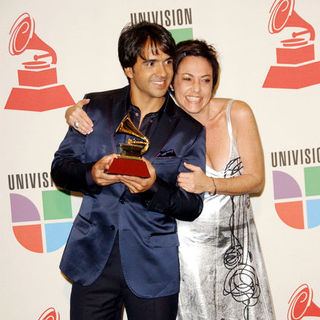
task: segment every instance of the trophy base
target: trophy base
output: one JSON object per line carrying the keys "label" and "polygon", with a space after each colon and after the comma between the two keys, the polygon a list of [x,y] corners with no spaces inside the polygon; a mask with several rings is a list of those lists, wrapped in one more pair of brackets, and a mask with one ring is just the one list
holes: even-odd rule
{"label": "trophy base", "polygon": [[146,163],[142,160],[138,159],[126,158],[115,158],[107,172],[107,173],[112,174],[119,174],[124,175],[135,176],[143,178],[149,178],[150,176]]}
{"label": "trophy base", "polygon": [[320,61],[314,62],[298,66],[271,66],[268,73],[262,88],[269,88],[298,89],[314,85],[320,83]]}
{"label": "trophy base", "polygon": [[55,86],[44,88],[39,89],[33,88],[22,88],[20,87],[12,89],[9,97],[6,104],[5,109],[21,110],[30,111],[36,111],[40,112],[64,107],[69,106],[74,104],[74,101],[64,85],[55,85]]}

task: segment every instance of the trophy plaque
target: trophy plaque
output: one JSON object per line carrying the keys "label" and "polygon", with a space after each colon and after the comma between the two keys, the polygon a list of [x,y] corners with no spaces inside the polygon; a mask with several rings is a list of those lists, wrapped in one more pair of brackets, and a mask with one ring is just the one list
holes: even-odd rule
{"label": "trophy plaque", "polygon": [[149,178],[150,176],[146,163],[143,161],[142,156],[148,150],[150,143],[149,139],[140,132],[135,126],[130,118],[128,114],[127,114],[120,123],[118,127],[115,132],[115,134],[122,133],[130,135],[138,138],[142,140],[136,140],[130,139],[125,143],[120,143],[120,153],[118,157],[114,159],[107,172],[109,174],[118,174],[125,175],[136,176],[144,178]]}

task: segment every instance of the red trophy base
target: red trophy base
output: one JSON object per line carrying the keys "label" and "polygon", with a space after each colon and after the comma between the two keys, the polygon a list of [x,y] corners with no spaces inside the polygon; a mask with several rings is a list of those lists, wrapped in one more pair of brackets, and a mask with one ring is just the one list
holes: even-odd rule
{"label": "red trophy base", "polygon": [[115,158],[112,163],[108,171],[109,174],[119,174],[124,175],[135,176],[145,178],[149,178],[150,176],[146,163],[142,160],[138,160],[123,158]]}
{"label": "red trophy base", "polygon": [[64,107],[72,105],[75,103],[73,99],[69,93],[64,85],[55,85],[55,86],[44,88],[39,89],[33,88],[22,88],[20,87],[12,89],[4,109],[24,110],[29,111],[45,111]]}
{"label": "red trophy base", "polygon": [[273,88],[294,89],[298,89],[306,87],[320,83],[320,61],[310,63],[298,66],[271,66],[268,73],[263,86],[265,88]]}

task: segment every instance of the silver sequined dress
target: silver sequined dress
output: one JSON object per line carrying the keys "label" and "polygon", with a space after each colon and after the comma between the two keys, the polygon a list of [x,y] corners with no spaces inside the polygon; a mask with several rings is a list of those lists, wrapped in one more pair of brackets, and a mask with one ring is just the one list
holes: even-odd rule
{"label": "silver sequined dress", "polygon": [[[250,319],[261,320],[273,320],[274,318],[268,283],[253,217],[249,196],[245,195],[236,196],[218,195],[212,196],[206,193],[203,210],[199,218],[192,222],[177,221],[180,244],[179,251],[181,282],[177,320],[246,320]],[[218,172],[207,166],[206,171],[207,176],[219,178],[229,178],[242,174],[242,165],[235,142],[233,138],[230,117],[230,109],[233,101],[230,101],[227,108],[227,118],[230,141],[230,150],[229,159],[224,169]]]}

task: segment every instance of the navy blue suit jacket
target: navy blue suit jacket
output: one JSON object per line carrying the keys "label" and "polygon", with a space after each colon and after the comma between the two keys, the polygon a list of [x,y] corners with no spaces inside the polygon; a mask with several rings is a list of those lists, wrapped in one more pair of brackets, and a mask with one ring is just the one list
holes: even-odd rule
{"label": "navy blue suit jacket", "polygon": [[71,127],[55,155],[51,173],[56,185],[66,189],[83,192],[84,196],[80,210],[76,218],[64,251],[60,267],[63,273],[73,281],[83,285],[89,285],[95,281],[101,273],[109,257],[117,231],[119,235],[119,245],[123,271],[127,284],[134,294],[140,297],[150,298],[170,295],[179,292],[179,266],[177,248],[179,244],[176,229],[175,218],[192,221],[199,215],[202,209],[202,196],[183,191],[176,184],[177,175],[184,170],[183,161],[205,168],[205,130],[200,124],[174,104],[172,98],[168,98],[157,129],[150,139],[151,143],[148,152],[144,155],[156,169],[157,180],[150,190],[139,194],[131,194],[125,185],[118,183],[103,187],[96,185],[92,179],[91,170],[94,163],[106,155],[118,152],[114,139],[114,132],[126,112],[126,101],[130,88],[126,87],[118,90],[89,94],[85,97],[92,99],[86,109],[94,124],[94,131],[89,136],[82,135]]}

